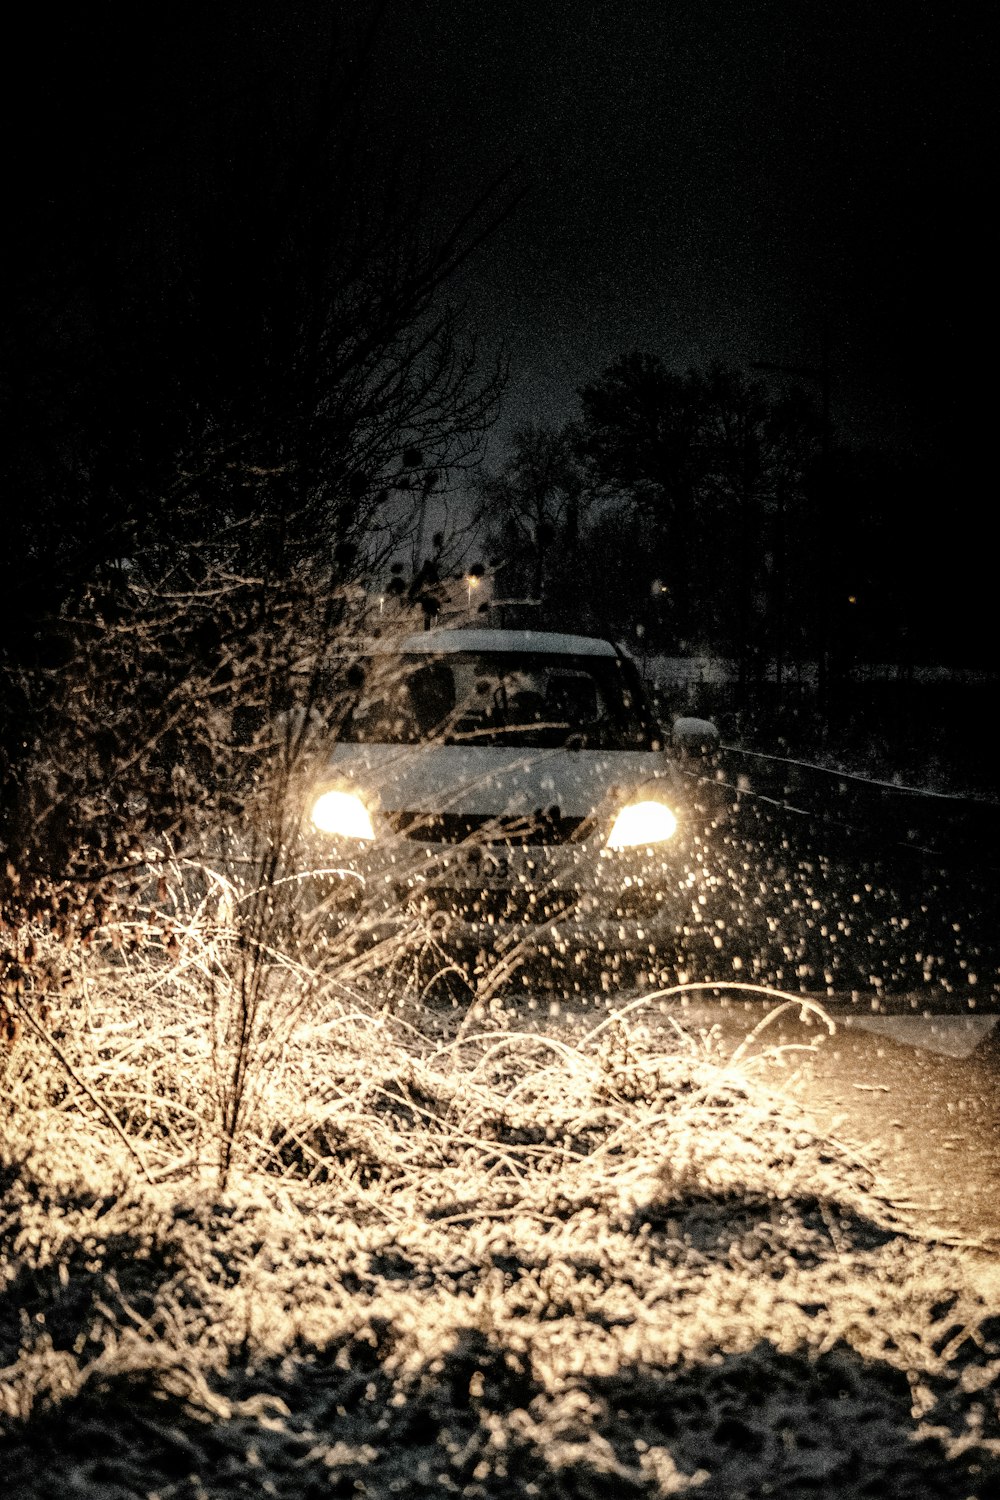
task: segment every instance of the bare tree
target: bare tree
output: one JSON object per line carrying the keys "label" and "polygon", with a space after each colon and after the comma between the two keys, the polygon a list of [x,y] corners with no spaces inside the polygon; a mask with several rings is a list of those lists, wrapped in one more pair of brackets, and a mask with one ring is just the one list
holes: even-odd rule
{"label": "bare tree", "polygon": [[314,44],[307,73],[294,76],[248,52],[235,12],[222,19],[191,6],[162,21],[158,52],[123,26],[119,8],[55,41],[45,188],[25,173],[2,326],[3,388],[12,439],[5,456],[12,525],[0,572],[6,630],[0,641],[0,839],[7,850],[0,891],[10,985],[22,984],[25,922],[43,916],[79,933],[98,923],[151,844],[188,835],[199,817],[231,818],[262,753],[261,733],[275,713],[320,708],[333,643],[350,618],[367,565],[387,553],[428,489],[477,456],[504,377],[496,364],[481,374],[476,348],[442,289],[512,206],[508,180],[489,182],[452,221],[431,220],[372,122],[375,71],[386,6],[350,10],[300,4],[274,23],[283,36],[307,19]]}

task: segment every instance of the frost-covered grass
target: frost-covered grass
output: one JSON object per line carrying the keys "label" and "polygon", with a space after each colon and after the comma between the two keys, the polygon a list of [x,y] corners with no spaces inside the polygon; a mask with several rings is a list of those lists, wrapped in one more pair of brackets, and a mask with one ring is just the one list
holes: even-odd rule
{"label": "frost-covered grass", "polygon": [[878,1194],[874,1173],[740,1064],[723,1063],[700,1036],[676,1024],[640,1029],[641,1007],[530,1032],[501,1002],[448,1010],[380,1000],[337,982],[308,985],[292,966],[242,1121],[226,1190],[217,1190],[220,1045],[211,1028],[218,1011],[182,954],[156,960],[111,954],[82,966],[45,1026],[60,1055],[38,1037],[23,1040],[0,1083],[0,1277],[0,1467],[11,1495],[65,1497],[275,1495],[661,1496],[987,1496],[1000,1484],[1000,1323],[987,1264],[962,1248],[929,1241]]}

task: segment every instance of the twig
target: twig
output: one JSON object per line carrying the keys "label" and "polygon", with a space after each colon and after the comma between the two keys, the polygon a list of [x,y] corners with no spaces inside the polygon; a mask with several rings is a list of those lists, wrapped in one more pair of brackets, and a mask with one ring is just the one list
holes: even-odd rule
{"label": "twig", "polygon": [[48,1046],[68,1075],[87,1096],[109,1123],[139,1167],[147,1183],[153,1186],[153,1180],[145,1163],[110,1110],[75,1070],[56,1041],[48,1031],[35,1017],[18,994],[12,997],[17,1008],[29,1025]]}

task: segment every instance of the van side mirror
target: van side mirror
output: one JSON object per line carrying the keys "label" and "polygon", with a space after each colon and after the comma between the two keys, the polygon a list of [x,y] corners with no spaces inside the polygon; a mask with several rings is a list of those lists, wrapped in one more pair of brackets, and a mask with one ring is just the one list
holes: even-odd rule
{"label": "van side mirror", "polygon": [[698,717],[682,716],[674,719],[671,730],[671,745],[689,755],[708,755],[718,749],[720,744],[720,734],[717,725],[712,721]]}

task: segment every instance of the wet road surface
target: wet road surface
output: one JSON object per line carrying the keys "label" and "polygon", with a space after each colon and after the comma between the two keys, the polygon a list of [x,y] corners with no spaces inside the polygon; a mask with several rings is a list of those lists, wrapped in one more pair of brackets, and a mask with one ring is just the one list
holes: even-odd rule
{"label": "wet road surface", "polygon": [[[895,1036],[882,1029],[892,1018],[874,1018],[875,1030],[865,1017],[838,1015],[833,1007],[834,1034],[814,1015],[801,1016],[794,1007],[783,1011],[741,1055],[755,1057],[758,1075],[809,1111],[823,1128],[854,1148],[878,1173],[888,1196],[909,1205],[922,1234],[934,1228],[951,1237],[974,1241],[1000,1255],[1000,1046],[996,1029],[989,1021],[961,1030],[953,1017],[908,1017]],[[717,1006],[688,1021],[709,1033],[721,1056],[731,1056],[763,1014],[763,1007]],[[780,1052],[787,1046],[808,1047],[809,1051]],[[963,1056],[951,1054],[971,1044]]]}
{"label": "wet road surface", "polygon": [[818,1000],[804,1009],[797,1003],[696,994],[662,999],[617,995],[582,1005],[543,1002],[511,1019],[516,1026],[560,1033],[571,1038],[594,1028],[605,1016],[625,1010],[627,1024],[638,1032],[663,1033],[667,1047],[676,1042],[675,1020],[724,1065],[730,1060],[811,1117],[820,1129],[847,1146],[877,1175],[879,1188],[925,1237],[929,1234],[979,1247],[1000,1267],[1000,1019],[928,1013],[916,1016],[900,1001],[901,1016],[866,1015],[849,1001]]}

